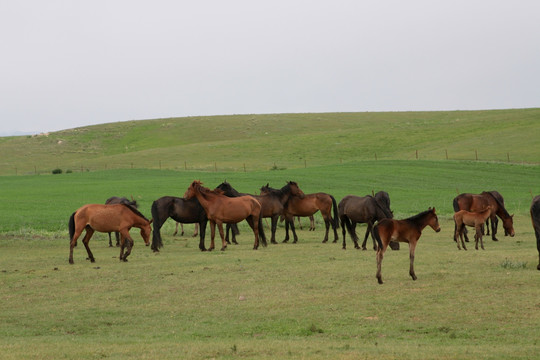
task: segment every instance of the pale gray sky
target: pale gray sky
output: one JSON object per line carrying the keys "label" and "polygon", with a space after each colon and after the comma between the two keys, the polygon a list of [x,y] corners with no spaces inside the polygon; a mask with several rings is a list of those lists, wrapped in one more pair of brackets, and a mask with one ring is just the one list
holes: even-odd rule
{"label": "pale gray sky", "polygon": [[260,113],[486,109],[540,107],[540,0],[459,0],[449,1],[427,0],[328,0],[278,0],[266,1],[248,0],[152,1],[122,0],[0,0],[0,133],[52,131],[99,123],[178,116]]}

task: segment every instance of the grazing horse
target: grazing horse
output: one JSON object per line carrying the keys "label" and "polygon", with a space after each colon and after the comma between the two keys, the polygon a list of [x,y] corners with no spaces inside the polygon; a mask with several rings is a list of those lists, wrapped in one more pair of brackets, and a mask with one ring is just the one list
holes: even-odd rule
{"label": "grazing horse", "polygon": [[484,224],[491,215],[492,208],[489,205],[484,211],[480,212],[470,212],[466,210],[461,210],[455,213],[453,217],[455,224],[454,240],[456,241],[458,249],[461,250],[460,245],[460,239],[464,250],[467,250],[463,237],[465,226],[470,226],[475,228],[475,247],[478,251],[478,242],[480,239],[481,248],[484,249],[483,242],[483,234]]}
{"label": "grazing horse", "polygon": [[[89,241],[95,231],[102,232],[110,232],[117,231],[121,234],[120,245],[120,261],[126,261],[131,252],[134,242],[128,231],[133,227],[140,228],[140,232],[147,246],[150,244],[150,235],[152,230],[150,225],[153,220],[148,220],[136,209],[130,206],[123,204],[104,205],[100,204],[88,204],[80,208],[73,213],[69,220],[70,248],[69,263],[73,265],[73,250],[82,231],[86,229],[86,233],[83,239],[84,244],[91,262],[95,262],[94,257],[89,247]],[[124,250],[127,240],[127,250],[124,255]]]}
{"label": "grazing horse", "polygon": [[[461,210],[466,210],[472,212],[478,212],[482,211],[487,207],[491,205],[492,209],[490,217],[491,223],[491,235],[493,241],[498,241],[496,237],[497,229],[497,215],[503,222],[503,226],[505,233],[513,237],[515,234],[513,227],[513,215],[509,214],[500,200],[497,195],[492,192],[483,192],[480,194],[463,193],[454,198],[453,202],[454,212],[457,212]],[[468,237],[465,229],[464,233],[465,241],[468,241]]]}
{"label": "grazing horse", "polygon": [[356,249],[360,249],[358,242],[358,237],[355,230],[357,223],[366,223],[367,227],[363,243],[361,248],[366,251],[366,242],[370,233],[373,241],[373,249],[377,250],[376,241],[372,232],[373,227],[376,222],[386,218],[394,218],[387,202],[383,200],[378,200],[376,196],[369,196],[361,197],[352,195],[348,195],[341,200],[338,205],[338,210],[343,236],[343,244],[342,248],[346,250],[346,232],[348,231],[354,243]]}
{"label": "grazing horse", "polygon": [[259,243],[259,233],[263,246],[266,246],[266,240],[262,224],[261,209],[261,205],[257,200],[250,196],[228,197],[219,189],[211,190],[203,186],[199,180],[194,180],[185,193],[185,199],[196,198],[204,209],[210,222],[211,228],[211,244],[209,250],[214,250],[215,228],[217,224],[222,241],[222,251],[226,250],[227,244],[224,236],[223,223],[237,223],[245,219],[253,230],[255,238],[254,245],[254,250],[258,249]]}
{"label": "grazing horse", "polygon": [[206,251],[204,242],[205,238],[206,225],[208,220],[204,209],[196,198],[188,199],[170,196],[165,196],[155,200],[152,204],[151,211],[154,221],[152,243],[151,247],[154,252],[158,252],[163,245],[160,230],[164,223],[169,217],[178,222],[185,223],[194,223],[199,225],[199,238],[200,236],[199,249],[202,251]]}
{"label": "grazing horse", "polygon": [[411,217],[403,220],[387,219],[381,220],[374,228],[373,232],[378,243],[377,257],[377,272],[376,276],[379,284],[382,284],[381,266],[385,251],[391,241],[405,242],[409,244],[410,269],[409,273],[413,280],[417,279],[414,270],[414,255],[416,246],[424,228],[429,225],[434,231],[439,232],[440,227],[434,207],[428,210]]}
{"label": "grazing horse", "polygon": [[[108,198],[105,203],[105,204],[109,205],[110,204],[123,204],[131,206],[138,209],[138,205],[135,199],[130,200],[125,197],[118,197],[114,196],[109,198]],[[115,232],[116,242],[116,247],[119,247],[119,241],[120,239],[119,232]],[[108,233],[109,239],[109,247],[112,247],[112,243],[111,234],[110,232]]]}
{"label": "grazing horse", "polygon": [[539,255],[539,263],[537,267],[538,270],[540,270],[540,195],[537,195],[532,201],[530,212],[533,226],[536,238],[537,248]]}
{"label": "grazing horse", "polygon": [[[334,232],[334,242],[337,242],[338,238],[337,229],[339,226],[339,222],[337,204],[335,198],[329,194],[320,192],[309,194],[291,196],[286,204],[284,211],[286,236],[283,242],[289,242],[289,225],[292,231],[295,244],[298,240],[293,220],[294,216],[311,216],[318,211],[320,211],[326,226],[325,236],[322,242],[326,243],[328,240],[329,229],[331,225]],[[332,218],[332,208],[335,215]]]}

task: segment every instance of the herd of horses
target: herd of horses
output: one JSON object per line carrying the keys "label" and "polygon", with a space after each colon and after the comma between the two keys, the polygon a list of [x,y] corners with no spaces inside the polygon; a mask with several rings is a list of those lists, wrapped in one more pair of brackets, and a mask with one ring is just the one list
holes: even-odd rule
{"label": "herd of horses", "polygon": [[[410,275],[415,281],[414,262],[415,248],[424,228],[428,226],[438,233],[440,228],[435,208],[431,208],[416,215],[402,220],[393,219],[388,192],[381,191],[373,195],[361,196],[347,195],[338,204],[332,195],[325,193],[305,194],[294,181],[289,181],[280,189],[272,188],[267,184],[261,187],[259,195],[240,193],[225,181],[213,190],[206,187],[197,179],[190,184],[183,197],[164,196],[154,201],[151,207],[152,218],[148,219],[138,210],[136,200],[114,197],[107,199],[106,204],[88,204],[75,211],[69,219],[70,249],[69,262],[73,265],[73,250],[82,232],[86,230],[83,242],[91,262],[96,261],[88,245],[91,237],[95,231],[109,233],[109,245],[112,246],[111,233],[115,232],[121,260],[126,262],[134,244],[129,232],[132,227],[138,228],[146,245],[157,253],[163,245],[160,228],[170,218],[181,224],[198,224],[199,247],[201,251],[213,250],[217,226],[221,242],[221,250],[225,250],[229,243],[229,231],[232,231],[233,243],[238,232],[236,224],[245,220],[253,231],[254,239],[253,250],[258,249],[259,245],[267,246],[267,239],[262,222],[263,218],[271,218],[271,242],[275,245],[277,225],[280,219],[285,221],[285,238],[282,242],[288,242],[290,228],[295,244],[298,240],[294,223],[294,217],[311,217],[319,210],[325,223],[324,243],[328,241],[330,227],[334,235],[334,243],[338,242],[338,228],[341,227],[343,240],[342,248],[346,250],[346,237],[347,231],[356,248],[366,250],[367,239],[371,235],[377,261],[377,281],[382,284],[381,267],[384,254],[388,247],[397,251],[400,242],[409,243]],[[466,250],[465,243],[469,241],[467,234],[467,226],[475,228],[476,250],[479,245],[484,249],[482,237],[486,228],[496,242],[498,218],[502,220],[505,235],[514,236],[513,217],[505,210],[503,197],[496,190],[478,194],[460,194],[453,200],[455,225],[454,238],[459,248]],[[533,200],[531,213],[539,254],[538,270],[540,270],[540,195]],[[356,232],[356,225],[364,222],[367,227],[361,247]],[[206,227],[210,221],[211,239],[209,249],[205,247]]]}

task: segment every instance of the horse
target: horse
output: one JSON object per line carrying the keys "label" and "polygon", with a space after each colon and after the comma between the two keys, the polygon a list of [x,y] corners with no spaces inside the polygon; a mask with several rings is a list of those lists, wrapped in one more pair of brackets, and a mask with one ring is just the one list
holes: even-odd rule
{"label": "horse", "polygon": [[[457,212],[461,210],[466,210],[472,212],[478,212],[483,210],[488,206],[492,207],[490,218],[491,222],[491,235],[493,241],[499,241],[496,237],[497,229],[497,215],[503,222],[503,226],[505,233],[513,237],[515,234],[513,227],[513,215],[509,214],[500,200],[497,195],[492,192],[483,192],[480,194],[463,193],[454,198],[453,203],[454,212]],[[468,241],[468,237],[465,229],[464,233],[465,241]]]}
{"label": "horse", "polygon": [[211,228],[211,244],[209,250],[214,250],[215,228],[217,224],[222,241],[222,251],[226,250],[227,244],[224,236],[223,227],[223,223],[237,223],[243,220],[246,220],[254,232],[255,239],[253,250],[258,249],[259,243],[259,233],[263,246],[266,246],[266,240],[262,223],[261,210],[261,205],[257,200],[250,196],[228,197],[219,189],[211,190],[203,186],[199,180],[195,180],[190,185],[185,194],[186,199],[196,198],[204,209],[210,222]]}
{"label": "horse", "polygon": [[[270,243],[277,244],[275,237],[278,221],[282,216],[284,219],[286,204],[292,196],[300,196],[304,195],[295,181],[287,181],[286,185],[279,189],[271,188],[268,183],[260,188],[260,195],[259,199],[262,206],[263,217],[271,217],[271,230],[272,234]],[[287,234],[287,240],[288,238],[288,232]]]}
{"label": "horse", "polygon": [[531,217],[534,230],[536,238],[537,248],[539,255],[539,263],[536,270],[540,270],[540,195],[537,196],[533,198],[530,210]]}
{"label": "horse", "polygon": [[[342,248],[346,250],[346,232],[348,231],[354,243],[356,249],[360,249],[358,242],[358,237],[355,230],[357,223],[366,223],[367,227],[363,243],[361,248],[366,251],[366,243],[370,232],[373,240],[373,249],[377,250],[376,240],[373,235],[372,230],[375,223],[385,218],[393,218],[393,214],[389,207],[389,201],[380,200],[384,195],[378,197],[374,196],[367,196],[363,197],[352,195],[348,195],[341,200],[338,205],[338,212],[342,230],[343,240],[343,244]],[[388,196],[386,192],[386,197]]]}
{"label": "horse", "polygon": [[403,220],[389,219],[384,219],[380,221],[375,226],[373,232],[378,243],[378,247],[376,255],[377,263],[377,270],[376,277],[379,284],[383,284],[381,272],[381,266],[385,251],[391,241],[405,242],[409,244],[410,269],[409,273],[413,280],[417,279],[414,270],[414,255],[416,246],[424,228],[429,225],[435,232],[440,232],[440,227],[436,213],[435,208],[429,208],[429,209],[416,215]]}
{"label": "horse", "polygon": [[[89,247],[89,241],[95,231],[102,232],[111,232],[116,231],[121,234],[120,245],[120,260],[126,262],[131,252],[134,242],[128,231],[133,227],[139,227],[141,235],[148,247],[150,240],[150,235],[152,230],[150,225],[153,220],[149,220],[136,209],[128,205],[122,204],[105,205],[101,204],[87,204],[75,211],[71,216],[69,220],[70,250],[69,263],[73,265],[73,250],[82,231],[86,229],[86,233],[83,239],[84,244],[91,262],[95,262],[95,259]],[[124,249],[127,241],[127,250],[124,255]]]}
{"label": "horse", "polygon": [[160,230],[164,223],[169,217],[177,222],[186,223],[194,223],[199,225],[199,239],[200,237],[199,248],[202,251],[207,251],[204,244],[206,227],[208,220],[204,209],[196,198],[191,199],[187,199],[171,196],[164,196],[152,202],[151,211],[154,221],[152,243],[151,249],[156,253],[163,245]]}
{"label": "horse", "polygon": [[466,210],[461,210],[455,213],[453,217],[455,223],[454,240],[456,241],[458,249],[461,250],[460,245],[460,239],[464,250],[467,250],[463,237],[463,233],[466,226],[474,227],[476,231],[475,236],[475,247],[478,251],[478,243],[480,239],[481,248],[484,250],[483,241],[483,232],[484,224],[491,215],[492,206],[488,206],[484,211],[480,212],[470,212]]}
{"label": "horse", "polygon": [[[135,199],[130,200],[125,197],[118,197],[114,196],[109,198],[108,198],[105,203],[106,204],[124,204],[138,208],[138,205]],[[116,247],[119,247],[119,241],[120,239],[119,232],[115,232],[116,242]],[[110,232],[108,233],[109,239],[109,247],[112,247],[112,243],[111,234]]]}
{"label": "horse", "polygon": [[[322,242],[327,243],[329,231],[331,225],[334,232],[334,242],[337,242],[338,238],[337,229],[339,226],[339,221],[337,205],[335,198],[329,194],[321,192],[309,194],[291,196],[286,204],[284,211],[286,236],[283,242],[289,242],[289,225],[291,229],[294,237],[293,244],[298,241],[294,225],[293,216],[310,216],[320,211],[325,223],[326,230],[325,232],[325,236]],[[334,215],[332,218],[332,208]]]}

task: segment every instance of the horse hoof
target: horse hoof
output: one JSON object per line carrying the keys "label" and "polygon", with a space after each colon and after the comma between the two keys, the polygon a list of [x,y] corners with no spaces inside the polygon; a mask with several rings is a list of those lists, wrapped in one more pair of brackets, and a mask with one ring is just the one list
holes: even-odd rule
{"label": "horse hoof", "polygon": [[381,278],[378,278],[378,282],[379,284],[383,284],[383,282]]}
{"label": "horse hoof", "polygon": [[[361,248],[364,252],[365,251],[368,249],[366,247],[363,247]],[[360,249],[359,247],[355,247],[358,249]]]}
{"label": "horse hoof", "polygon": [[322,243],[325,243],[329,240],[323,240]]}

